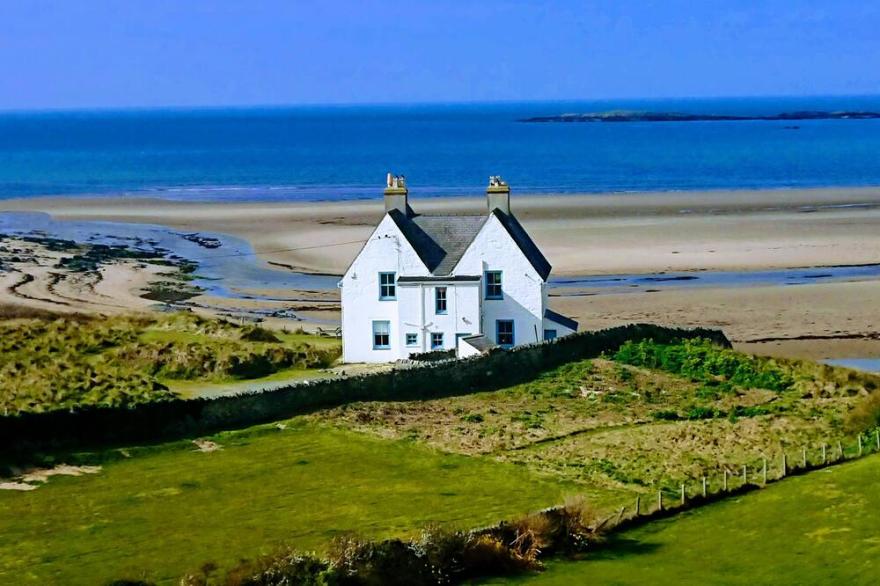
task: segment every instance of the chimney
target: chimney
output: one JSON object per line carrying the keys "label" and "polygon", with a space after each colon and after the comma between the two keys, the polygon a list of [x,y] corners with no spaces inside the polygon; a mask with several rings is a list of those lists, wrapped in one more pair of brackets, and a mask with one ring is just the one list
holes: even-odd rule
{"label": "chimney", "polygon": [[487,198],[488,208],[490,213],[496,209],[508,215],[511,215],[510,206],[510,186],[498,175],[489,177],[489,184],[487,188]]}
{"label": "chimney", "polygon": [[396,209],[405,215],[408,213],[408,191],[406,187],[405,177],[402,175],[395,175],[389,172],[386,177],[386,186],[384,192],[384,200],[386,213]]}

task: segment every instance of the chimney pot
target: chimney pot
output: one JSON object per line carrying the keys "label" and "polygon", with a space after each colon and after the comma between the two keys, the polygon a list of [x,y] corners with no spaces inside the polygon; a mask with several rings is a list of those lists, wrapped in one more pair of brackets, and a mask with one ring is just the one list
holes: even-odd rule
{"label": "chimney pot", "polygon": [[488,208],[490,213],[496,209],[508,215],[511,215],[510,206],[510,188],[507,182],[502,179],[501,176],[489,176],[489,184],[486,191]]}
{"label": "chimney pot", "polygon": [[395,175],[389,171],[386,177],[386,186],[384,192],[384,200],[386,213],[396,209],[405,215],[408,215],[408,190],[406,186],[405,177],[402,175]]}

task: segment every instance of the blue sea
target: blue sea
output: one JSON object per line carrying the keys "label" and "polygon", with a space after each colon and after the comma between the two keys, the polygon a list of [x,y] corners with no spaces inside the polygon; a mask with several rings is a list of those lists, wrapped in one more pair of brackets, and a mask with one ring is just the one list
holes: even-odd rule
{"label": "blue sea", "polygon": [[880,185],[880,120],[593,123],[524,123],[517,120],[531,116],[619,109],[722,114],[770,114],[798,110],[880,110],[880,97],[837,97],[831,98],[696,99],[685,100],[313,107],[233,109],[42,112],[0,113],[0,198],[46,195],[140,195],[203,200],[329,200],[379,197],[387,170],[407,175],[411,193],[426,196],[477,194],[483,191],[489,174],[502,174],[519,193],[666,191]]}

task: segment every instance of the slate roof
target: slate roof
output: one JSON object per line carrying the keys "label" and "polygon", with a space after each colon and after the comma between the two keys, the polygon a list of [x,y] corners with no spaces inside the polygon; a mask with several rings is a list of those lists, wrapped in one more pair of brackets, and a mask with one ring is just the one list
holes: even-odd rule
{"label": "slate roof", "polygon": [[544,317],[549,320],[556,323],[576,331],[578,327],[578,322],[562,315],[549,309],[545,309]]}
{"label": "slate roof", "polygon": [[[410,243],[433,276],[449,275],[460,260],[489,217],[489,215],[408,215],[395,209],[388,213]],[[491,214],[497,217],[540,276],[546,281],[552,267],[514,216],[495,210]]]}

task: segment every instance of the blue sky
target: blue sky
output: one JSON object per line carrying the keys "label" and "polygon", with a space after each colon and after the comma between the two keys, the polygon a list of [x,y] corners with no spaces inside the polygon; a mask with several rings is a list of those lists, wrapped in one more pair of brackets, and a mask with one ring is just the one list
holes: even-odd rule
{"label": "blue sky", "polygon": [[0,109],[14,109],[473,101],[705,96],[880,94],[880,3],[875,0],[777,1],[556,1],[325,1],[75,0],[59,1],[13,0],[0,3]]}

